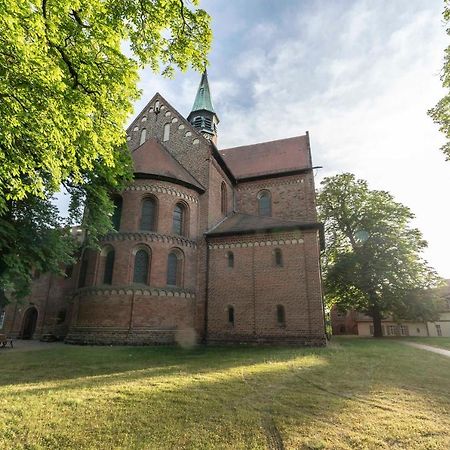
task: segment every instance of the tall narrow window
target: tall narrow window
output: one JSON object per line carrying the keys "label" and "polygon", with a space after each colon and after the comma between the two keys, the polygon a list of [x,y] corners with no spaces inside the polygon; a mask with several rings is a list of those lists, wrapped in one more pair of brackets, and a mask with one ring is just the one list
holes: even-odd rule
{"label": "tall narrow window", "polygon": [[233,306],[229,306],[227,311],[228,313],[228,324],[230,325],[234,325],[235,319],[234,311],[234,307]]}
{"label": "tall narrow window", "polygon": [[276,250],[275,248],[274,254],[275,266],[280,267],[284,266],[283,265],[283,260],[282,253],[281,249],[277,248]]}
{"label": "tall narrow window", "polygon": [[135,283],[148,284],[149,256],[146,250],[141,249],[136,252],[134,263],[134,269],[133,282]]}
{"label": "tall narrow window", "polygon": [[258,194],[258,205],[259,215],[264,216],[271,216],[272,213],[271,208],[271,195],[269,191],[263,191]]}
{"label": "tall narrow window", "polygon": [[147,198],[143,200],[142,207],[140,229],[146,231],[154,231],[156,227],[156,203],[155,199],[151,198]]}
{"label": "tall narrow window", "polygon": [[222,214],[226,215],[227,211],[227,190],[226,185],[223,181],[221,185],[221,210]]}
{"label": "tall narrow window", "polygon": [[170,124],[168,123],[167,122],[164,126],[163,141],[165,142],[169,140],[170,136]]}
{"label": "tall narrow window", "polygon": [[115,251],[111,248],[107,253],[105,259],[104,271],[103,278],[103,284],[111,285],[112,283],[113,272],[115,256]]}
{"label": "tall narrow window", "polygon": [[181,204],[177,204],[174,209],[173,215],[173,219],[172,232],[175,234],[180,235],[184,235],[185,233],[186,226],[185,221],[185,207]]}
{"label": "tall narrow window", "polygon": [[228,268],[229,267],[231,268],[234,267],[234,256],[233,252],[228,252],[227,255]]}
{"label": "tall narrow window", "polygon": [[4,310],[2,311],[0,311],[0,329],[2,329],[4,324],[6,313]]}
{"label": "tall narrow window", "polygon": [[168,256],[167,275],[167,286],[181,286],[182,266],[182,255],[175,251],[171,251]]}
{"label": "tall narrow window", "polygon": [[146,140],[146,130],[144,127],[141,131],[140,140],[140,145],[142,145]]}
{"label": "tall narrow window", "polygon": [[113,215],[111,221],[112,219],[113,228],[117,231],[121,230],[120,229],[121,218],[122,210],[122,198],[119,196],[115,196],[113,199],[114,206],[114,210]]}
{"label": "tall narrow window", "polygon": [[285,309],[283,305],[277,305],[277,321],[279,326],[285,326],[286,322],[285,317]]}
{"label": "tall narrow window", "polygon": [[81,263],[79,276],[78,285],[79,288],[84,287],[86,284],[87,273],[88,265],[88,256],[86,251],[85,251],[82,258]]}

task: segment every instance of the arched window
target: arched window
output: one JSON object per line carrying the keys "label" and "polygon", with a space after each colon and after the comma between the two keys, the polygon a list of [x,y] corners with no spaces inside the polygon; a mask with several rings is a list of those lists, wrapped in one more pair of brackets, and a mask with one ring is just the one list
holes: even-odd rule
{"label": "arched window", "polygon": [[271,195],[269,191],[263,191],[258,194],[258,205],[259,215],[264,216],[271,216],[272,213],[271,208]]}
{"label": "arched window", "polygon": [[286,322],[285,317],[285,309],[283,305],[277,305],[277,322],[279,326],[285,326]]}
{"label": "arched window", "polygon": [[278,248],[274,250],[274,258],[275,266],[280,267],[284,266],[283,265],[283,260],[282,253],[281,249]]}
{"label": "arched window", "polygon": [[142,145],[146,140],[146,130],[144,127],[141,131],[140,140],[140,144],[138,145]]}
{"label": "arched window", "polygon": [[226,185],[223,181],[221,185],[221,210],[222,214],[226,215],[227,211],[227,190]]}
{"label": "arched window", "polygon": [[86,284],[87,273],[88,265],[88,255],[86,250],[85,250],[82,257],[79,275],[78,286],[80,288],[85,286]]}
{"label": "arched window", "polygon": [[149,256],[146,250],[141,249],[136,252],[134,260],[134,266],[133,283],[148,284],[149,260]]}
{"label": "arched window", "polygon": [[170,123],[166,123],[164,126],[163,141],[164,142],[168,141],[170,137]]}
{"label": "arched window", "polygon": [[113,199],[114,209],[112,217],[112,221],[113,227],[116,231],[120,230],[121,217],[122,211],[122,198],[119,196],[115,196]]}
{"label": "arched window", "polygon": [[183,257],[179,251],[171,251],[168,256],[167,273],[167,286],[181,286]]}
{"label": "arched window", "polygon": [[145,198],[142,203],[141,220],[140,225],[140,229],[146,231],[154,231],[156,228],[156,200],[152,198]]}
{"label": "arched window", "polygon": [[228,306],[227,312],[228,318],[228,324],[234,326],[235,319],[234,312],[234,307],[232,306]]}
{"label": "arched window", "polygon": [[178,203],[175,207],[173,213],[173,220],[172,231],[174,234],[181,235],[185,235],[186,233],[186,209],[183,204]]}
{"label": "arched window", "polygon": [[115,252],[114,249],[109,249],[107,253],[106,254],[104,266],[103,283],[104,284],[111,285],[112,283],[113,272],[115,256]]}
{"label": "arched window", "polygon": [[234,267],[234,256],[233,252],[228,252],[227,255],[227,259],[228,267],[230,267],[230,268]]}

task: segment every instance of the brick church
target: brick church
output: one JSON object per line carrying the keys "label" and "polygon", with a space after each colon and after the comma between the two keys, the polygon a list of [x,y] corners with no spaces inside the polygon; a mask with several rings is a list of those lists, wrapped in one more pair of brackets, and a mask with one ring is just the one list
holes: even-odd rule
{"label": "brick church", "polygon": [[49,275],[36,276],[30,297],[20,303],[9,305],[0,316],[0,331],[14,337],[35,339],[51,334],[70,343],[99,344],[147,344],[176,342],[186,336],[208,343],[230,343],[234,342],[324,345],[325,339],[319,256],[321,244],[321,224],[317,222],[313,171],[308,134],[280,140],[218,150],[217,139],[219,119],[213,107],[206,71],[202,76],[192,110],[186,119],[158,93],[150,101],[127,129],[127,138],[134,165],[134,182],[114,197],[115,209],[113,220],[115,231],[104,237],[100,251],[85,251],[77,265],[66,269],[66,278]]}

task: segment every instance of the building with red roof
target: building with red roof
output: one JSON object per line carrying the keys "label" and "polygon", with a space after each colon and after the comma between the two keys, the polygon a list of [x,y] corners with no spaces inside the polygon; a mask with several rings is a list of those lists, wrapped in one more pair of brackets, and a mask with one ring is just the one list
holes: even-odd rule
{"label": "building with red roof", "polygon": [[55,334],[70,343],[128,344],[145,344],[202,341],[208,343],[248,342],[305,345],[325,345],[325,339],[319,256],[322,243],[322,226],[317,220],[313,168],[308,133],[295,137],[219,150],[217,140],[219,120],[212,103],[206,71],[202,77],[192,110],[186,119],[157,92],[127,129],[127,138],[134,165],[134,182],[114,196],[115,212],[112,218],[115,230],[104,237],[100,251],[85,250],[79,262],[65,279],[43,275],[35,283],[28,303],[3,315],[3,329],[12,336],[29,338]]}

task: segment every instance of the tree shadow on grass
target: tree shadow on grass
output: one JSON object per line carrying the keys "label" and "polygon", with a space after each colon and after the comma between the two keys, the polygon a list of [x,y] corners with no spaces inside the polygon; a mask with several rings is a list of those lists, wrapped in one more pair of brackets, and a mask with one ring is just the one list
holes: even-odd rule
{"label": "tree shadow on grass", "polygon": [[[450,363],[436,369],[436,355],[423,355],[417,360],[417,351],[396,343],[348,342],[325,349],[259,348],[246,347],[204,348],[185,350],[174,348],[94,348],[90,354],[67,351],[56,358],[59,362],[47,385],[39,386],[49,372],[42,367],[52,364],[40,351],[41,366],[37,366],[34,376],[28,372],[38,360],[28,357],[22,367],[24,371],[13,384],[1,377],[3,394],[15,396],[9,411],[13,415],[20,412],[21,421],[14,423],[14,445],[32,438],[44,448],[283,448],[295,445],[299,448],[341,448],[327,434],[326,427],[332,430],[342,413],[354,409],[389,418],[404,414],[394,402],[385,401],[377,392],[403,392],[408,389],[441,407],[450,405],[441,393],[450,391],[450,380],[444,381]],[[348,433],[348,443],[353,439],[370,439],[359,446],[391,445],[389,432],[376,434],[380,427],[368,431],[366,437],[352,437],[351,430],[343,429],[342,434]],[[33,423],[36,415],[41,418],[33,430],[27,429],[27,423]],[[306,436],[304,430],[317,430],[317,436]],[[70,361],[77,363],[70,374]],[[417,439],[415,428],[409,435]],[[62,427],[60,423],[68,423],[71,427]]]}

